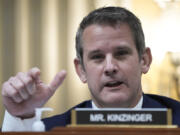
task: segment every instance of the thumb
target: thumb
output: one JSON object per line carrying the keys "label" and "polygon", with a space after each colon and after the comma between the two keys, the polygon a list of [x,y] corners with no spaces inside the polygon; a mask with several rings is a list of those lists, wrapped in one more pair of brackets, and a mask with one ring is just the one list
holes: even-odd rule
{"label": "thumb", "polygon": [[53,80],[52,81],[49,85],[49,88],[54,92],[61,84],[65,78],[66,74],[66,71],[64,70],[60,71],[62,72],[57,73]]}

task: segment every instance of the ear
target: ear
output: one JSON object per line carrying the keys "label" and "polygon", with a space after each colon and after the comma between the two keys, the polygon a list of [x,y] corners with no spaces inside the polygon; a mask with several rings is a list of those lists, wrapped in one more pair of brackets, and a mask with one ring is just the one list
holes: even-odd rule
{"label": "ear", "polygon": [[150,48],[147,47],[144,52],[141,59],[141,70],[143,74],[144,72],[144,74],[148,72],[152,61],[152,57]]}
{"label": "ear", "polygon": [[80,79],[83,83],[86,83],[87,82],[86,73],[84,69],[82,64],[81,64],[79,59],[77,58],[74,59],[74,63],[76,71],[76,72],[78,75]]}

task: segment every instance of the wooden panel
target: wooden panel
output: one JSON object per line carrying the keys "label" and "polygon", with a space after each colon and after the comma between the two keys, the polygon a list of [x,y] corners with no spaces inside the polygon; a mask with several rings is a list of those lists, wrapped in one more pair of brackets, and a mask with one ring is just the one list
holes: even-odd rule
{"label": "wooden panel", "polygon": [[36,135],[180,135],[180,129],[178,128],[127,128],[109,127],[59,127],[54,129],[50,132],[35,132],[13,132],[0,133],[0,135]]}

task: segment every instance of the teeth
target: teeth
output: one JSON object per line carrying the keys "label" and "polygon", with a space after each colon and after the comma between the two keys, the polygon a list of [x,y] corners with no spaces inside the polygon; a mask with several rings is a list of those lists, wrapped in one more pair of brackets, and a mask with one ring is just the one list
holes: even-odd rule
{"label": "teeth", "polygon": [[122,83],[118,81],[116,82],[110,82],[106,83],[105,87],[106,86],[107,87],[115,87],[121,84]]}

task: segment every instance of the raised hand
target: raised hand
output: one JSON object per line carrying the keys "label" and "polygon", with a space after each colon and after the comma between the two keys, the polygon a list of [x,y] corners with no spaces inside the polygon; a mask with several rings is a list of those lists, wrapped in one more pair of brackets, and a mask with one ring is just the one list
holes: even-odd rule
{"label": "raised hand", "polygon": [[26,73],[20,72],[15,76],[10,78],[9,80],[3,83],[2,90],[3,101],[4,105],[8,112],[12,114],[14,116],[22,118],[28,118],[33,116],[34,114],[34,109],[38,107],[42,107],[54,93],[59,86],[60,86],[64,79],[66,75],[66,71],[62,71],[56,74],[56,75],[50,84],[46,84],[41,81],[40,78],[40,70],[37,68],[33,68],[28,72]]}

